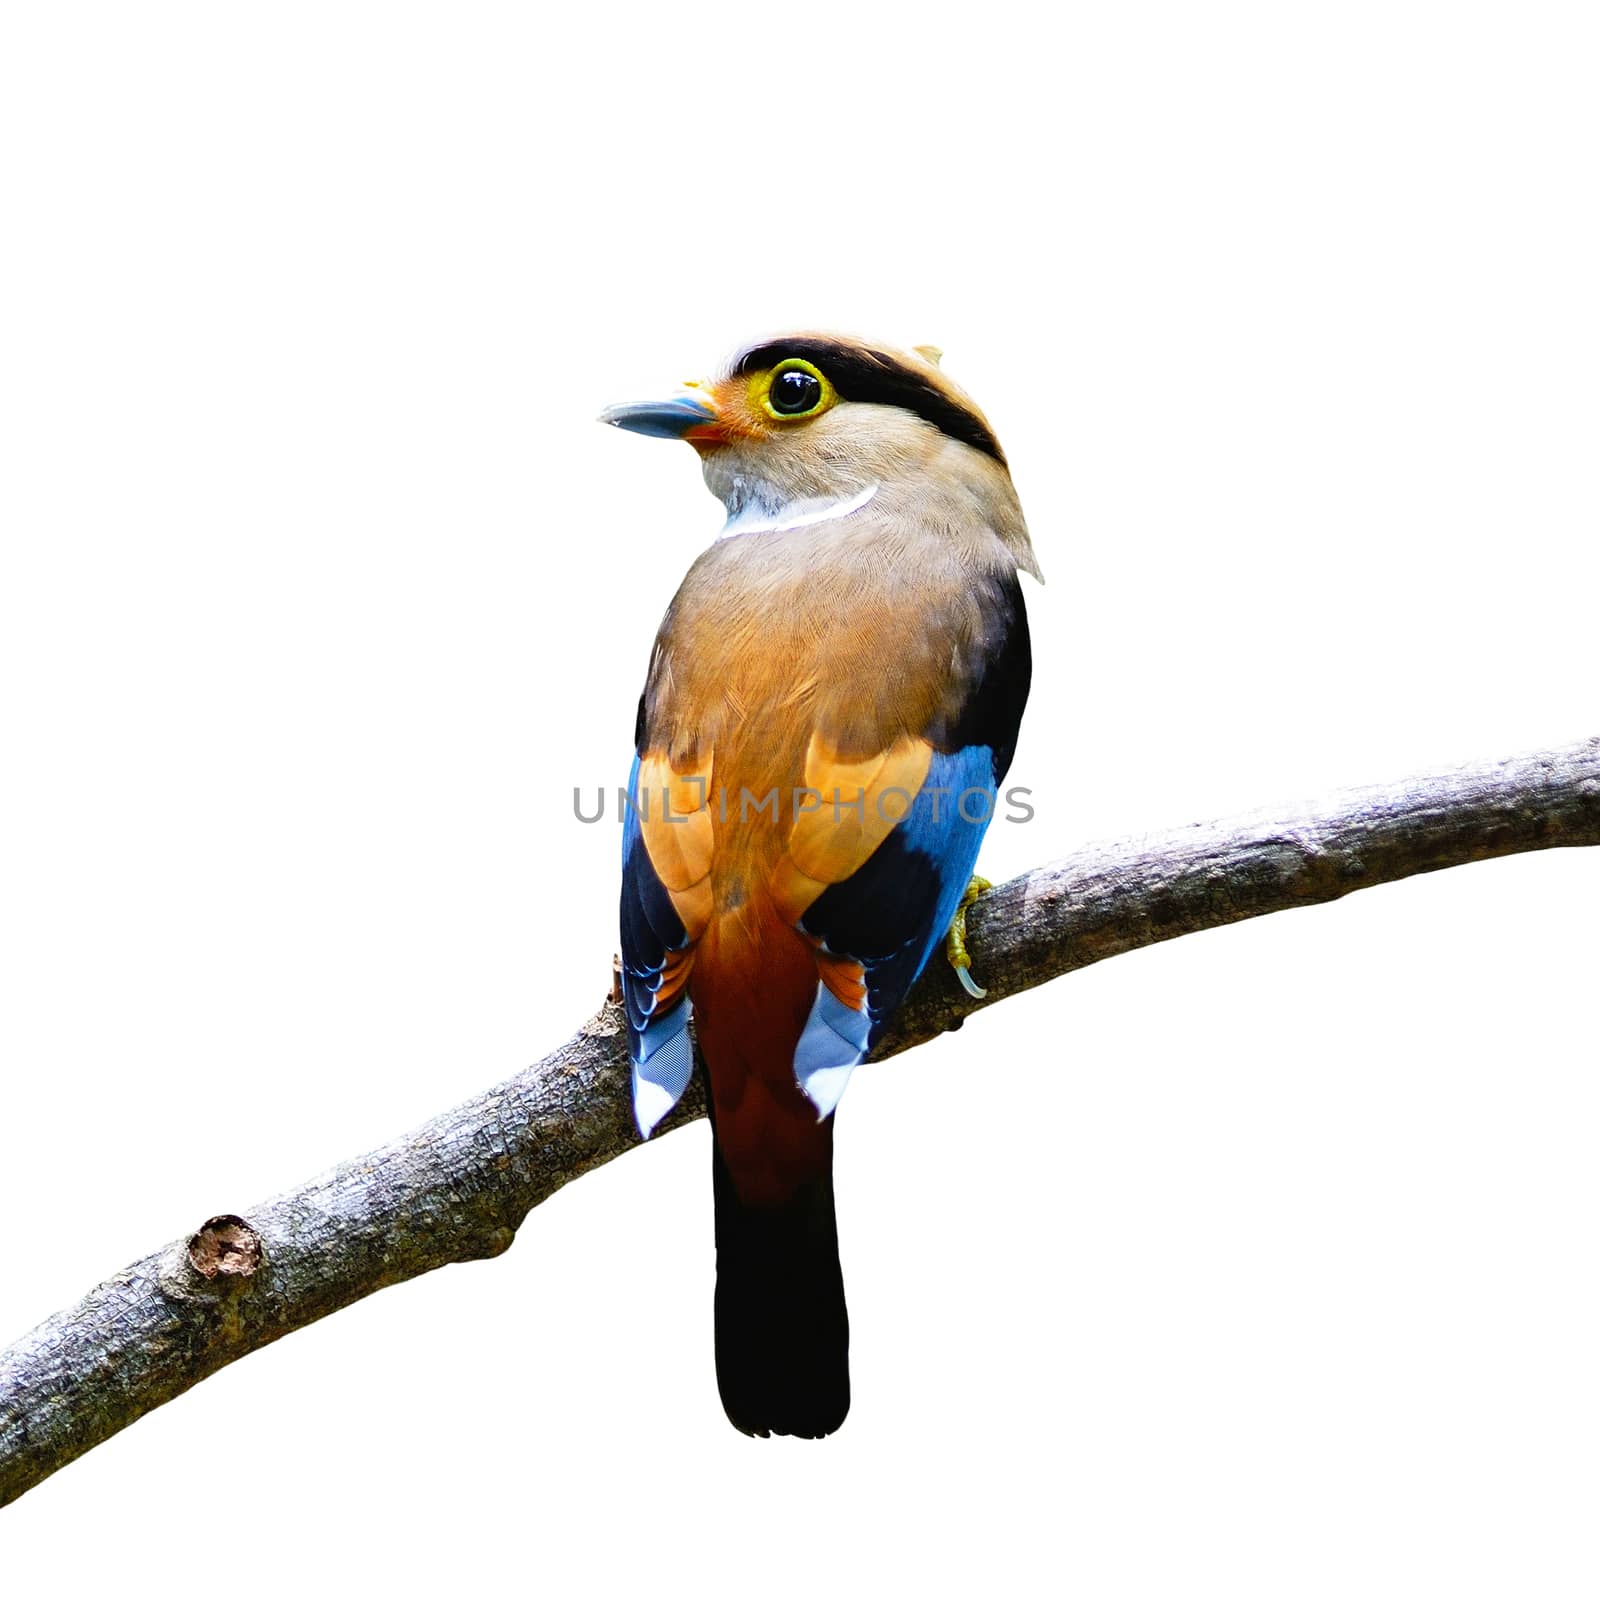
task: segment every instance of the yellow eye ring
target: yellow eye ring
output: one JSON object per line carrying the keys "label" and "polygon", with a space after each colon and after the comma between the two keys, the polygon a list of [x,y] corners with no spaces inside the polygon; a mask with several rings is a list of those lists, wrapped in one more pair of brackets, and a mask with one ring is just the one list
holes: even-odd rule
{"label": "yellow eye ring", "polygon": [[834,387],[817,367],[800,358],[789,358],[767,372],[757,374],[752,381],[752,397],[769,418],[781,422],[793,422],[813,418],[833,405],[838,398]]}

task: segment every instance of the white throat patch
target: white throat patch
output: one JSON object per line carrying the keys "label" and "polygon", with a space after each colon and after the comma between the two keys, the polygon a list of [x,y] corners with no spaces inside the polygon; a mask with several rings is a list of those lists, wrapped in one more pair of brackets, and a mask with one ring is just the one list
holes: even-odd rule
{"label": "white throat patch", "polygon": [[827,500],[796,500],[774,510],[752,502],[725,523],[719,537],[759,533],[782,532],[846,517],[865,506],[878,492],[879,485],[874,484],[847,499]]}

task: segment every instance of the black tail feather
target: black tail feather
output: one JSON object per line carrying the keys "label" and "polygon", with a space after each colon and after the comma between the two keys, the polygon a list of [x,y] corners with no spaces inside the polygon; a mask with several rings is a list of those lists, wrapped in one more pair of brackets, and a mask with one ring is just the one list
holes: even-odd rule
{"label": "black tail feather", "polygon": [[715,1313],[716,1364],[722,1404],[735,1427],[751,1435],[782,1434],[816,1438],[830,1434],[841,1425],[849,1409],[848,1320],[838,1249],[831,1166],[779,1207],[745,1205],[736,1193],[721,1154],[713,1140],[717,1262]]}

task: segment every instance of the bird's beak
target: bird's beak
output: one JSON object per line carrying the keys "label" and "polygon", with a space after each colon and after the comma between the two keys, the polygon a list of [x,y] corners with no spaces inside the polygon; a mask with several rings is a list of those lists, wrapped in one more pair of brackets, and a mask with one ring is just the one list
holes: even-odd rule
{"label": "bird's beak", "polygon": [[598,420],[619,428],[654,437],[689,440],[694,443],[719,442],[722,438],[718,408],[710,393],[700,386],[690,384],[678,394],[663,400],[620,404],[607,407]]}

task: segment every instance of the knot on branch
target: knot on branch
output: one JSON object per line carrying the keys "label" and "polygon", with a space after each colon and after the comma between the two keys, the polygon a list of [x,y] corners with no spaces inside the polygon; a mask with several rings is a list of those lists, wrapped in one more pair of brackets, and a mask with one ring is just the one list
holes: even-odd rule
{"label": "knot on branch", "polygon": [[226,1286],[227,1281],[252,1278],[266,1259],[260,1236],[250,1224],[237,1215],[225,1214],[211,1217],[187,1240],[185,1258],[190,1269],[209,1284],[222,1280],[218,1287]]}
{"label": "knot on branch", "polygon": [[[266,1263],[265,1245],[258,1231],[242,1217],[223,1213],[209,1219],[187,1239],[175,1242],[161,1253],[155,1274],[160,1291],[168,1301],[211,1310],[201,1312],[210,1331],[237,1337],[246,1294],[253,1286]],[[220,1314],[220,1322],[210,1320]]]}
{"label": "knot on branch", "polygon": [[236,1215],[226,1214],[210,1218],[188,1241],[187,1252],[189,1262],[196,1272],[208,1280],[224,1277],[251,1277],[258,1270],[265,1256],[260,1237],[248,1223]]}

